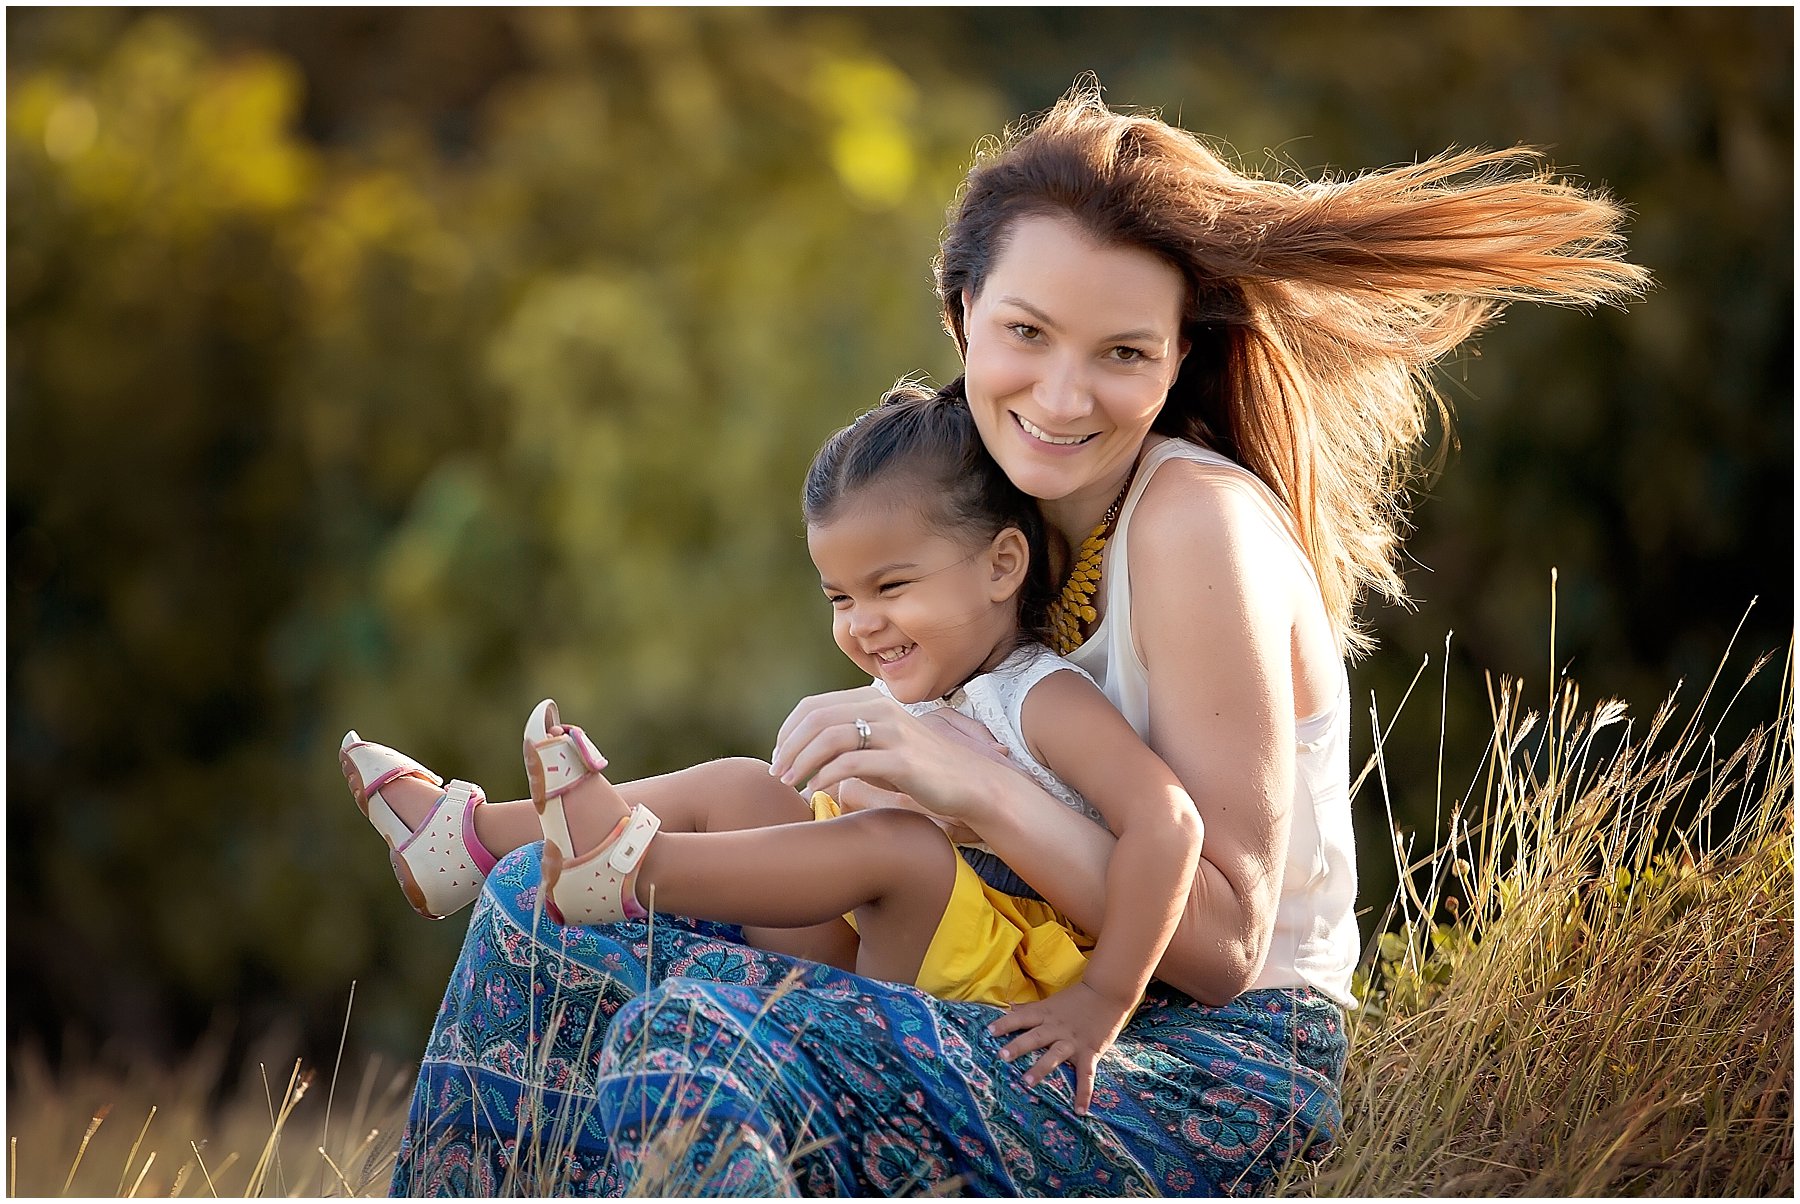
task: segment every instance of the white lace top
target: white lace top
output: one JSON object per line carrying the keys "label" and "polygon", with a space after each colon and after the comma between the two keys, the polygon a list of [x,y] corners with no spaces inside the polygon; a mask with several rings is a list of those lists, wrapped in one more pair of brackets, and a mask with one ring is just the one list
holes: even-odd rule
{"label": "white lace top", "polygon": [[[994,670],[976,676],[943,699],[901,704],[916,717],[946,706],[983,724],[1009,752],[1011,761],[1059,801],[1104,827],[1108,827],[1101,813],[1035,758],[1023,738],[1021,717],[1024,702],[1031,689],[1051,674],[1061,671],[1090,675],[1042,644],[1030,643],[1013,652]],[[961,846],[992,853],[985,843]],[[875,687],[892,697],[884,683],[876,680]]]}

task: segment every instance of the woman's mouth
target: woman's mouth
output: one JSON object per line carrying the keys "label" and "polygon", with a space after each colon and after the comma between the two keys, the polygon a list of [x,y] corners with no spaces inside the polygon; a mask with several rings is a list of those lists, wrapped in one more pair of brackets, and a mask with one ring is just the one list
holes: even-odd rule
{"label": "woman's mouth", "polygon": [[1035,443],[1051,448],[1072,448],[1082,445],[1094,438],[1098,432],[1092,432],[1082,435],[1058,435],[1034,424],[1015,411],[1011,415],[1022,432]]}

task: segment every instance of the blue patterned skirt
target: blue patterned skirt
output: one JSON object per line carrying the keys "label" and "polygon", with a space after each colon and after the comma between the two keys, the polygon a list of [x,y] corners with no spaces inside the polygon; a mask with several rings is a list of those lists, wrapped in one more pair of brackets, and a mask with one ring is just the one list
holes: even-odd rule
{"label": "blue patterned skirt", "polygon": [[1341,1120],[1337,1102],[1346,1048],[1344,1017],[1335,1003],[1311,990],[1257,990],[1215,1009],[1157,984],[1099,1065],[1089,1116],[1073,1113],[1073,1073],[1064,1066],[1034,1090],[1022,1084],[1028,1058],[1004,1064],[986,1027],[999,1012],[743,946],[734,928],[666,917],[583,929],[555,926],[537,908],[540,844],[506,856],[488,878],[425,1053],[392,1184],[394,1195],[768,1195],[849,1196],[923,1194],[1101,1196],[1237,1194],[1256,1190],[1290,1157],[1323,1152]]}

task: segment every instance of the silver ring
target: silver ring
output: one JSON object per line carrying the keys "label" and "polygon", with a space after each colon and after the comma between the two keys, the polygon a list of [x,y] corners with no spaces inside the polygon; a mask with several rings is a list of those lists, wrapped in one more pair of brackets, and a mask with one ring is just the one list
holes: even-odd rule
{"label": "silver ring", "polygon": [[859,717],[854,721],[856,730],[859,738],[857,747],[857,751],[862,751],[867,749],[872,730],[869,724],[866,720]]}

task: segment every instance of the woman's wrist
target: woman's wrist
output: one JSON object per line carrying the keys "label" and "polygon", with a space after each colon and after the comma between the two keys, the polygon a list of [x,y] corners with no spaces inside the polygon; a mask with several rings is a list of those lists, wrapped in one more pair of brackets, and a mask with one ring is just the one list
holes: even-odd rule
{"label": "woman's wrist", "polygon": [[1005,843],[1009,836],[1015,835],[1013,828],[1022,809],[1012,803],[1011,794],[1018,789],[1040,789],[1016,770],[989,761],[978,773],[972,775],[971,787],[963,808],[956,818],[979,835],[982,841],[992,844],[998,841]]}

